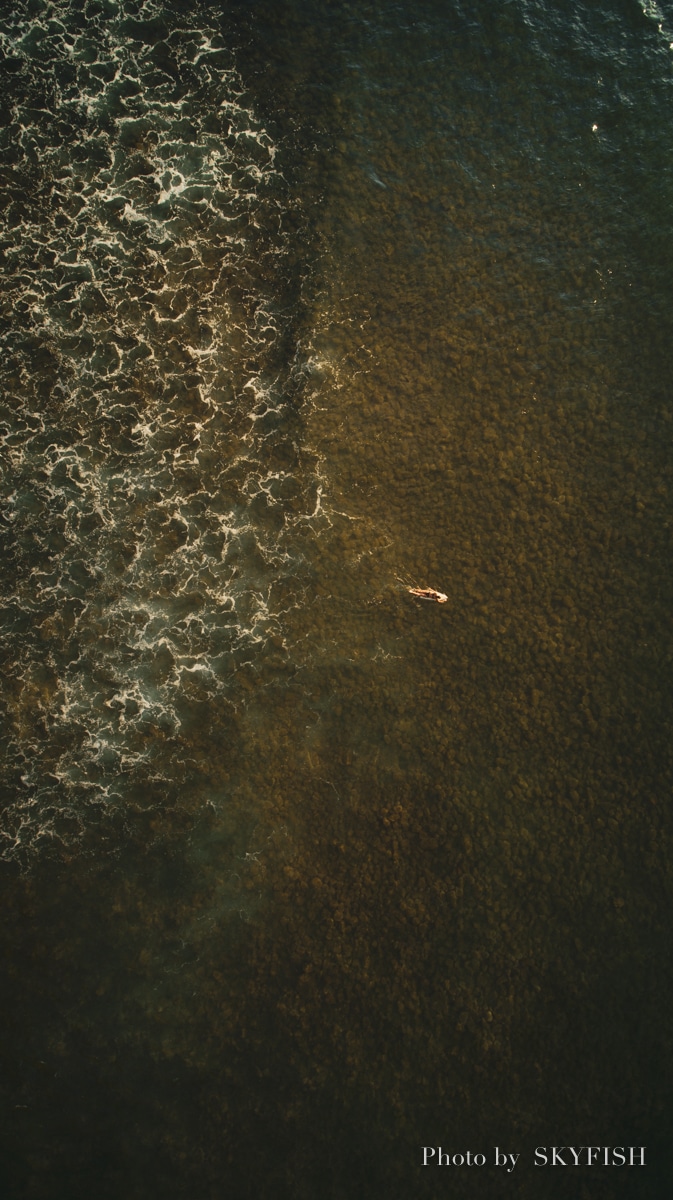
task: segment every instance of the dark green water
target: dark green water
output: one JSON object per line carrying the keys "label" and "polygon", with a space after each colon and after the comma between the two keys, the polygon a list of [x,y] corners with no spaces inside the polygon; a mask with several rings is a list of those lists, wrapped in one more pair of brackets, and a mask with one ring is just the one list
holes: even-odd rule
{"label": "dark green water", "polygon": [[[670,4],[513,2],[170,4],[30,0],[4,9],[2,106],[3,764],[2,1171],[10,1200],[376,1200],[391,1197],[664,1198],[671,1190],[671,859],[672,457],[673,11]],[[535,1146],[646,1146],[647,1167],[534,1168]],[[487,1155],[485,1167],[421,1167],[423,1145]],[[511,1175],[492,1166],[495,1146],[522,1156]],[[412,584],[441,589],[444,605],[412,599]]]}

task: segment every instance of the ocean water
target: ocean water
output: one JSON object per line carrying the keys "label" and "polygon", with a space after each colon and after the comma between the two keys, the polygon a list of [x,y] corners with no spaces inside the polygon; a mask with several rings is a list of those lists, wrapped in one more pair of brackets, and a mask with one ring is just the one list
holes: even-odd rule
{"label": "ocean water", "polygon": [[[382,1197],[660,1198],[670,1193],[671,1074],[672,484],[673,7],[644,0],[372,3],[19,0],[0,15],[1,127],[3,765],[0,843],[4,920],[2,1173],[11,1200],[356,1200]],[[535,1146],[647,1146],[647,1168],[535,1169]],[[485,1167],[423,1167],[422,1146],[486,1155]],[[521,1156],[510,1176],[493,1165],[494,1146]],[[408,589],[431,586],[447,596],[443,605],[415,599]]]}

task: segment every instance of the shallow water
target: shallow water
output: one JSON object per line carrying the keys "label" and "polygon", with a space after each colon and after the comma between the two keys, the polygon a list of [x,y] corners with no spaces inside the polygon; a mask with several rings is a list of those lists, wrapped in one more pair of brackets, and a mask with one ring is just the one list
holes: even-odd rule
{"label": "shallow water", "polygon": [[[439,1175],[421,1167],[421,1145],[520,1152],[518,1196],[664,1196],[670,1123],[670,694],[671,626],[670,167],[673,12],[650,4],[197,5],[33,2],[5,17],[3,217],[6,763],[3,838],[9,972],[5,1089],[8,1194],[18,1197],[218,1197],[502,1196],[496,1168]],[[648,1145],[647,1170],[535,1171],[535,1145]],[[444,606],[411,599],[412,584],[441,588]]]}

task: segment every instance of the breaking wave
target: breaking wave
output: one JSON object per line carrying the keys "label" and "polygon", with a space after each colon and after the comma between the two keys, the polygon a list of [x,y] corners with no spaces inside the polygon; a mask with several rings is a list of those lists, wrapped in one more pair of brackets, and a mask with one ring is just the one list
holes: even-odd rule
{"label": "breaking wave", "polygon": [[297,206],[277,165],[277,146],[251,107],[214,9],[191,22],[183,5],[61,2],[19,4],[2,22],[0,39],[7,85],[4,90],[2,252],[2,413],[5,590],[2,599],[5,674],[11,681],[6,713],[3,857],[24,859],[40,847],[72,846],[107,817],[174,797],[189,784],[191,751],[185,739],[209,705],[224,723],[242,701],[241,671],[262,678],[265,663],[286,655],[281,615],[302,598],[302,532],[321,523],[320,488],[315,466],[301,451],[296,399],[304,376],[295,353],[292,300],[297,286],[284,226],[285,213]]}

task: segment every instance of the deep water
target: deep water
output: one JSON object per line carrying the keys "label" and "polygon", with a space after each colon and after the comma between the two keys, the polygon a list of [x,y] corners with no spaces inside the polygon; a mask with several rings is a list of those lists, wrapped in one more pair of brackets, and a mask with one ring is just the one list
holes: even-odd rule
{"label": "deep water", "polygon": [[[0,1165],[8,1200],[418,1200],[426,1196],[662,1200],[671,1193],[671,916],[673,379],[673,7],[644,0],[401,0],[397,3],[18,0],[0,14],[0,142],[3,760],[0,853],[4,913]],[[647,1168],[535,1169],[535,1146],[647,1146]],[[488,1155],[485,1168],[421,1167],[423,1145]],[[522,1156],[510,1176],[491,1165],[495,1146]],[[413,599],[411,586],[439,588],[446,604]]]}

